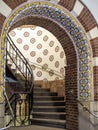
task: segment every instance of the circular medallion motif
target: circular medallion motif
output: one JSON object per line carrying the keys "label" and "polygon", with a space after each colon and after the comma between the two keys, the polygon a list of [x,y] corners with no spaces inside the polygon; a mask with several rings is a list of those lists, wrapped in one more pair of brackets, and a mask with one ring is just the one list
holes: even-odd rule
{"label": "circular medallion motif", "polygon": [[39,43],[37,46],[38,49],[41,49],[42,48],[42,44]]}
{"label": "circular medallion motif", "polygon": [[54,41],[50,41],[49,44],[50,47],[53,47],[54,43]]}
{"label": "circular medallion motif", "polygon": [[33,45],[36,41],[36,39],[35,38],[31,38],[30,41]]}
{"label": "circular medallion motif", "polygon": [[29,53],[31,54],[30,55],[33,57],[37,54],[35,53],[37,52],[33,51]]}
{"label": "circular medallion motif", "polygon": [[29,32],[24,32],[24,37],[28,37],[29,36]]}
{"label": "circular medallion motif", "polygon": [[23,49],[27,51],[29,48],[29,46],[27,45],[25,45],[24,44]]}
{"label": "circular medallion motif", "polygon": [[48,40],[48,36],[46,34],[43,38],[43,41],[47,41]]}
{"label": "circular medallion motif", "polygon": [[42,58],[40,56],[38,59],[37,57],[37,62],[40,63],[42,62]]}
{"label": "circular medallion motif", "polygon": [[50,61],[53,61],[54,60],[54,56],[52,54],[49,58]]}
{"label": "circular medallion motif", "polygon": [[40,29],[38,32],[37,30],[37,35],[40,36],[42,35],[42,31]]}
{"label": "circular medallion motif", "polygon": [[60,71],[61,74],[64,74],[64,68],[61,68]]}
{"label": "circular medallion motif", "polygon": [[44,71],[45,70],[48,68],[48,64],[44,64],[43,67]]}
{"label": "circular medallion motif", "polygon": [[54,75],[54,71],[52,70],[50,70],[49,73],[50,76],[53,76]]}
{"label": "circular medallion motif", "polygon": [[35,71],[36,67],[35,65],[31,65],[33,71],[34,69]]}
{"label": "circular medallion motif", "polygon": [[58,68],[59,66],[59,61],[56,61],[55,63],[55,67]]}
{"label": "circular medallion motif", "polygon": [[48,54],[48,50],[46,48],[43,52],[44,55],[47,55]]}
{"label": "circular medallion motif", "polygon": [[15,41],[17,41],[17,43],[21,44],[22,43],[22,39],[20,38],[19,38]]}
{"label": "circular medallion motif", "polygon": [[64,57],[64,53],[63,50],[60,54],[60,58],[63,58]]}
{"label": "circular medallion motif", "polygon": [[40,71],[38,71],[36,75],[39,77],[41,77],[42,76],[42,72]]}
{"label": "circular medallion motif", "polygon": [[59,46],[56,46],[55,48],[55,52],[58,52],[59,50]]}

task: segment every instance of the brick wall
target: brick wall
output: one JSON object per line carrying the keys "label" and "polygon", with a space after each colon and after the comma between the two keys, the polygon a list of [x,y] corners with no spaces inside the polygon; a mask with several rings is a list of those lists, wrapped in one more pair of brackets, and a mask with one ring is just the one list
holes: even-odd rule
{"label": "brick wall", "polygon": [[76,1],[77,0],[60,0],[59,4],[64,7],[68,9],[69,11],[72,10]]}
{"label": "brick wall", "polygon": [[85,6],[81,13],[78,17],[78,19],[85,29],[87,31],[88,31],[95,27],[96,25],[97,27],[97,24],[94,18],[90,12]]}
{"label": "brick wall", "polygon": [[93,57],[98,57],[98,37],[96,38],[95,38],[90,41],[92,48],[93,53]]}
{"label": "brick wall", "polygon": [[0,16],[0,33],[1,35],[2,27],[6,18],[5,19],[5,15],[4,17],[1,13]]}
{"label": "brick wall", "polygon": [[[77,130],[78,128],[78,105],[76,100],[75,99],[77,98],[77,67],[75,63],[75,62],[66,67],[66,74],[65,78],[66,80],[65,79],[66,89],[65,87],[66,91],[65,89],[66,93],[66,114],[67,112],[66,116],[67,122],[66,126],[67,130]],[[70,90],[74,90],[74,95],[76,96],[74,99],[73,96],[68,93]]]}

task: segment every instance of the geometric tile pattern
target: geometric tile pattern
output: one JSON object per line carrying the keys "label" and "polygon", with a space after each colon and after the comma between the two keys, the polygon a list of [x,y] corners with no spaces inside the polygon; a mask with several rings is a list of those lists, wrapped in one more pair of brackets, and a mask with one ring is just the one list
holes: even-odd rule
{"label": "geometric tile pattern", "polygon": [[[14,43],[24,56],[29,59],[29,63],[32,67],[33,70],[34,80],[43,80],[45,77],[48,81],[53,80],[55,80],[55,78],[62,79],[64,78],[65,72],[66,71],[61,71],[62,67],[63,69],[66,64],[65,63],[65,54],[63,49],[61,45],[54,35],[50,33],[50,32],[43,28],[38,26],[35,27],[37,28],[32,29],[33,27],[32,25],[23,25],[25,26],[21,26],[17,28],[16,28],[9,32],[9,34]],[[61,75],[60,77],[56,75],[54,74],[56,73],[51,74],[52,72],[52,70],[58,71],[59,75]],[[49,71],[49,73],[46,72]],[[21,28],[20,30],[18,29]],[[50,45],[51,43],[51,47]],[[22,40],[19,40],[20,39]]]}

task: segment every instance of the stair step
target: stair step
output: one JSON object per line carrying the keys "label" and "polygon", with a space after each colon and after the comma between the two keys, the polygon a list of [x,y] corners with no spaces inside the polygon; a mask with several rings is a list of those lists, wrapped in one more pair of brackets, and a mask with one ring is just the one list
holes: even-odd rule
{"label": "stair step", "polygon": [[35,87],[34,87],[34,91],[49,91],[51,90],[47,88]]}
{"label": "stair step", "polygon": [[34,92],[37,93],[38,92],[39,93],[50,92],[50,90],[48,89],[34,89]]}
{"label": "stair step", "polygon": [[37,100],[44,101],[53,100],[51,101],[58,100],[64,100],[64,97],[58,96],[34,96],[34,100],[38,101]]}
{"label": "stair step", "polygon": [[54,128],[50,129],[52,128],[47,126],[43,127],[45,126],[35,125],[29,125],[31,126],[27,125],[29,126],[19,126],[17,127],[13,126],[8,129],[9,130],[65,130],[61,128]]}
{"label": "stair step", "polygon": [[40,84],[34,84],[34,88],[42,88],[42,85]]}
{"label": "stair step", "polygon": [[34,97],[35,95],[38,96],[57,96],[57,93],[51,92],[34,92]]}
{"label": "stair step", "polygon": [[65,112],[65,106],[33,106],[33,111],[36,112]]}
{"label": "stair step", "polygon": [[65,120],[65,115],[67,115],[63,112],[57,112],[59,113],[55,112],[47,112],[49,113],[45,112],[33,112],[32,114],[33,118],[38,118],[51,119],[56,119]]}
{"label": "stair step", "polygon": [[49,119],[43,119],[33,118],[32,120],[31,118],[31,123],[35,125],[45,126],[54,127],[61,128],[65,129],[65,121],[61,120],[57,120]]}
{"label": "stair step", "polygon": [[34,104],[34,106],[64,106],[65,104],[65,102],[63,101],[35,101]]}

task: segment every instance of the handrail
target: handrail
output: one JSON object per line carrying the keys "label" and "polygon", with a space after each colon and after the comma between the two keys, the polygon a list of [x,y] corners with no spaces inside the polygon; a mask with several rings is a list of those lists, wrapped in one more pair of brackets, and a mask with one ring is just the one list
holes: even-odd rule
{"label": "handrail", "polygon": [[[51,68],[47,68],[47,69],[42,66],[44,65],[40,65],[31,61],[26,61],[29,63],[33,63],[31,64],[37,67],[37,68],[49,73],[49,70],[53,70],[55,75],[60,77],[63,78],[64,78],[64,76],[59,74],[61,73]],[[11,53],[9,54],[11,54],[15,56],[15,54]]]}
{"label": "handrail", "polygon": [[[30,96],[31,92],[30,91],[28,92],[22,92],[16,91],[10,95],[13,95],[11,96],[10,97],[9,99],[7,95],[8,106],[10,106],[10,110],[14,118],[13,117],[14,120],[10,120],[8,124],[5,126],[9,126],[9,124],[13,121],[14,121],[13,124],[14,122],[14,126],[16,126],[16,122],[21,123],[19,124],[24,123],[25,123],[30,120],[28,120],[30,117],[29,113],[30,114],[31,107],[32,109],[31,105],[33,105],[31,101],[30,99]],[[28,113],[28,117],[25,116],[25,119],[21,119],[20,117],[20,122],[17,118],[17,116],[20,116],[15,113],[16,111],[20,112],[21,108],[20,107],[20,111],[17,107],[17,103],[20,103],[21,100],[20,95],[22,94],[26,94],[28,97],[26,101],[28,101],[29,104],[31,102],[31,104],[28,105],[28,109],[29,109]],[[12,107],[14,102],[15,109],[12,109],[11,105],[12,105]],[[8,79],[5,80],[7,80],[9,85],[10,85],[10,83]],[[7,106],[5,110],[9,110],[7,108]],[[5,91],[5,95],[6,97],[6,93]],[[20,104],[19,106],[21,107]],[[14,97],[14,101],[13,99]],[[20,115],[21,117],[21,114]]]}
{"label": "handrail", "polygon": [[[16,70],[18,70],[22,75],[25,79],[25,88],[30,87],[27,89],[31,90],[33,86],[33,74],[31,66],[29,64],[26,59],[20,51],[13,42],[10,36],[9,35],[8,33],[5,39],[6,45],[6,53],[10,58],[13,62],[16,68]],[[21,64],[22,69],[20,69],[19,65]],[[15,57],[15,60],[13,57],[13,55],[14,53]],[[11,53],[12,50],[13,53],[13,54]],[[19,59],[19,64],[18,62]]]}
{"label": "handrail", "polygon": [[83,108],[83,110],[87,111],[87,112],[96,118],[98,118],[98,115],[97,115],[89,110],[87,106],[86,106],[79,100],[75,98],[74,91],[72,90],[67,93],[70,93],[76,100]]}
{"label": "handrail", "polygon": [[[64,76],[59,74],[61,73],[51,68],[47,68],[47,69],[43,67],[43,66],[33,62],[29,61],[31,63],[33,64],[31,65],[35,65],[38,69],[39,68],[44,71],[49,73],[49,70],[53,70],[55,75],[60,76],[58,77],[64,78]],[[57,75],[57,73],[58,73],[58,74]]]}
{"label": "handrail", "polygon": [[[5,39],[6,45],[6,64],[9,65],[8,62],[10,60],[12,61],[12,65],[10,66],[14,65],[15,66],[14,68],[16,72],[15,73],[12,71],[15,77],[18,72],[22,75],[20,76],[23,76],[23,79],[20,80],[18,77],[16,77],[17,79],[20,83],[23,82],[23,85],[20,86],[23,87],[23,88],[22,92],[14,92],[15,100],[18,93],[18,95],[21,94],[27,94],[28,102],[29,103],[28,118],[25,118],[27,120],[20,120],[22,121],[20,122],[25,123],[23,122],[28,120],[27,119],[30,117],[30,112],[33,105],[33,74],[31,66],[29,64],[26,59],[20,51],[16,46],[10,37],[8,33]],[[6,125],[10,126],[8,125],[12,122],[11,121],[15,120],[13,121],[17,121],[16,114],[14,116],[13,110],[12,110],[10,102],[7,96],[6,92],[5,91],[5,96],[7,100],[8,105],[11,112],[12,118],[12,120]],[[15,111],[16,109],[16,103],[18,102],[15,102]],[[25,86],[25,90],[24,91],[24,86]],[[11,67],[8,68],[12,69]],[[20,68],[21,66],[21,70]],[[22,107],[21,105],[20,107]],[[11,53],[12,52],[14,53]],[[13,57],[14,56],[16,57]],[[20,117],[21,119],[21,116]]]}

